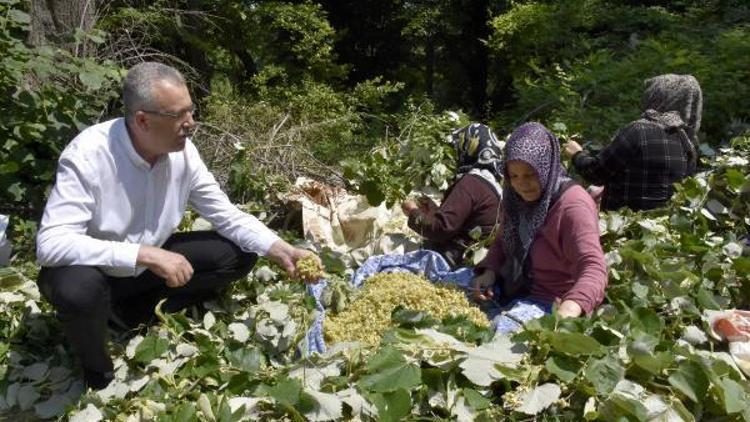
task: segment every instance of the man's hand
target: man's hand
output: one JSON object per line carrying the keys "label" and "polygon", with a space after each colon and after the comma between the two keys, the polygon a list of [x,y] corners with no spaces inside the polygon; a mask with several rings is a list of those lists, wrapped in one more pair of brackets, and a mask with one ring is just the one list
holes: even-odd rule
{"label": "man's hand", "polygon": [[571,158],[572,157],[577,153],[583,150],[583,149],[579,143],[573,140],[569,140],[565,145],[563,150],[564,154],[567,158]]}
{"label": "man's hand", "polygon": [[562,318],[577,317],[582,314],[582,309],[580,305],[574,301],[570,300],[566,300],[559,304],[557,311],[557,314]]}
{"label": "man's hand", "polygon": [[479,301],[490,301],[494,296],[492,286],[494,285],[496,276],[493,270],[485,270],[483,273],[475,277],[472,282],[475,299]]}
{"label": "man's hand", "polygon": [[[296,266],[297,262],[302,258],[308,255],[314,255],[310,251],[293,247],[283,240],[279,239],[271,245],[266,256],[280,266],[288,273],[291,278],[297,278],[298,276]],[[302,280],[306,282],[315,282],[318,280]],[[319,261],[318,257],[315,258]]]}
{"label": "man's hand", "polygon": [[181,287],[188,283],[194,272],[193,267],[183,255],[154,246],[140,245],[136,263],[146,267],[158,276],[164,279],[167,286],[172,288]]}

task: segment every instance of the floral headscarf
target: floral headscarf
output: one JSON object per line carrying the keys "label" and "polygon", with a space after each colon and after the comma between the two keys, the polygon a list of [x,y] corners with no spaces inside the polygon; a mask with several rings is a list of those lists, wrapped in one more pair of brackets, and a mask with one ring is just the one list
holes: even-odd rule
{"label": "floral headscarf", "polygon": [[502,163],[502,144],[488,126],[478,123],[473,123],[452,132],[451,137],[456,153],[457,160],[456,179],[460,179],[466,174],[474,174],[488,181],[496,191],[499,197],[503,194],[499,182],[502,177],[501,167]]}
{"label": "floral headscarf", "polygon": [[530,247],[537,233],[543,225],[550,207],[562,184],[571,181],[560,161],[560,146],[557,137],[540,123],[530,122],[520,126],[512,133],[505,147],[505,159],[502,170],[505,177],[509,180],[507,173],[507,162],[515,160],[521,161],[531,166],[535,171],[540,182],[541,196],[536,202],[528,203],[515,191],[509,183],[505,183],[503,195],[503,205],[504,215],[502,227],[502,233],[507,260],[510,264],[509,271],[503,275],[507,282],[518,283],[528,258]]}

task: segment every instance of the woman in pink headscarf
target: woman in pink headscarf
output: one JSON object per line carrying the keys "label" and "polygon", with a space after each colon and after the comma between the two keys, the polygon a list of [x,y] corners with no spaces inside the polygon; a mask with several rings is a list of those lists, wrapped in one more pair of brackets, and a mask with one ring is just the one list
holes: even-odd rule
{"label": "woman in pink headscarf", "polygon": [[607,270],[599,236],[598,215],[596,206],[589,194],[569,178],[561,165],[559,140],[540,123],[527,123],[516,129],[505,146],[503,209],[501,231],[485,259],[476,267],[474,283],[475,297],[481,301],[496,300],[505,305],[507,310],[495,320],[497,331],[506,332],[518,330],[523,322],[550,312],[553,304],[557,303],[559,316],[575,317],[592,312],[602,301],[607,283]]}

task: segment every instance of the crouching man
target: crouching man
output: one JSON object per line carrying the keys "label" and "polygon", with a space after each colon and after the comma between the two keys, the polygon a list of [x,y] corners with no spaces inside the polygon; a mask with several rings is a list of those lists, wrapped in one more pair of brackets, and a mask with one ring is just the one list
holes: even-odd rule
{"label": "crouching man", "polygon": [[[60,156],[55,183],[47,203],[37,238],[37,258],[42,267],[38,282],[41,293],[55,308],[69,342],[81,359],[85,384],[96,389],[105,387],[112,378],[113,363],[106,349],[107,323],[113,312],[129,325],[135,326],[152,318],[155,305],[165,297],[164,311],[173,312],[209,297],[233,281],[247,276],[259,255],[267,256],[295,277],[297,260],[309,253],[291,246],[254,217],[239,210],[231,203],[203,162],[190,137],[196,125],[193,115],[195,108],[183,77],[176,69],[159,63],[147,62],[132,67],[125,78],[123,90],[125,116],[89,127],[72,140]],[[213,225],[216,231],[174,233],[188,204]]]}

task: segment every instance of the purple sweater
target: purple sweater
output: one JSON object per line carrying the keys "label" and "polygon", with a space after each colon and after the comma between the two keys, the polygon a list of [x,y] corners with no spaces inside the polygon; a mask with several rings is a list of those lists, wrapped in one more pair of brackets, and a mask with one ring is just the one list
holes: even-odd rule
{"label": "purple sweater", "polygon": [[[602,302],[608,277],[607,269],[600,241],[597,208],[591,197],[582,187],[575,185],[566,190],[550,209],[543,226],[535,237],[530,250],[532,284],[530,290],[530,298],[550,303],[556,300],[572,300],[581,306],[585,313],[589,314]],[[485,269],[490,269],[499,275],[505,258],[502,237],[499,233],[497,239],[490,249],[487,256],[477,267],[479,273]]]}
{"label": "purple sweater", "polygon": [[444,255],[450,251],[456,260],[455,265],[461,264],[466,247],[475,242],[468,233],[476,227],[480,227],[482,237],[486,237],[492,230],[497,222],[501,205],[499,195],[483,180],[478,176],[468,173],[452,185],[447,191],[440,208],[431,203],[429,212],[417,211],[413,212],[409,215],[408,226],[429,241],[427,247]]}

